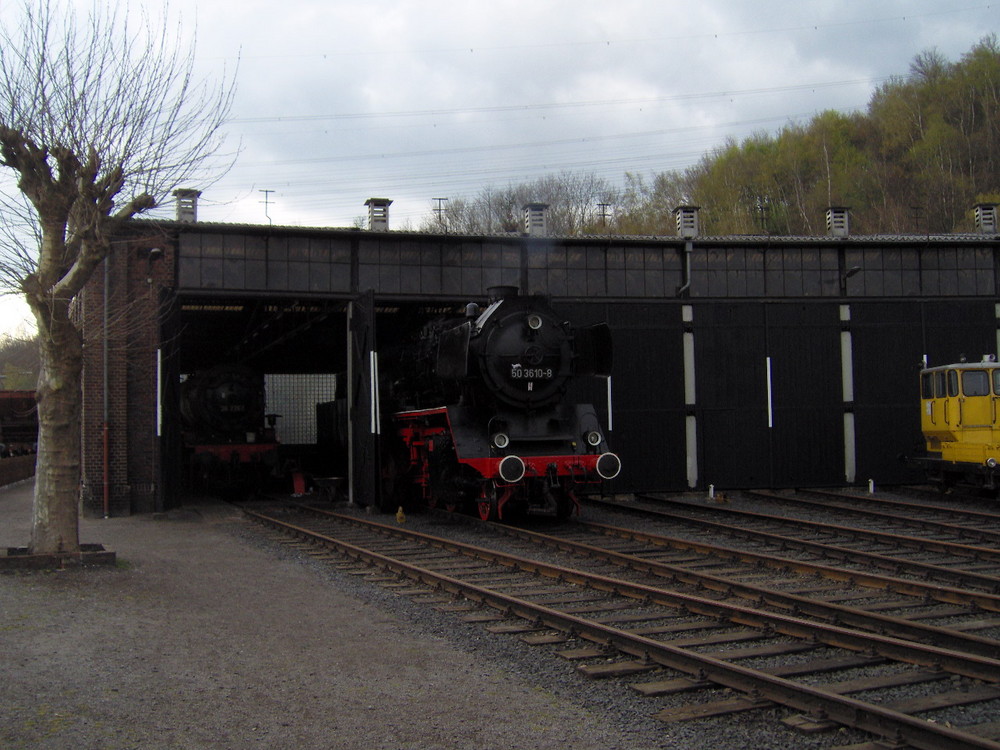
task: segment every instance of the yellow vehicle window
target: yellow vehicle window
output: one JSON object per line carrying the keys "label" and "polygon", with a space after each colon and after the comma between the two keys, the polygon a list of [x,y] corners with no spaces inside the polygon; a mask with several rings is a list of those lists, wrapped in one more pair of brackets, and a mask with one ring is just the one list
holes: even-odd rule
{"label": "yellow vehicle window", "polygon": [[945,397],[947,393],[946,388],[946,371],[938,371],[934,373],[935,386],[934,395],[938,398]]}
{"label": "yellow vehicle window", "polygon": [[1000,395],[1000,368],[992,370],[993,390],[994,394]]}
{"label": "yellow vehicle window", "polygon": [[958,378],[958,372],[954,370],[949,370],[947,373],[947,395],[950,397],[956,397],[959,395]]}
{"label": "yellow vehicle window", "polygon": [[920,382],[921,394],[921,398],[926,399],[930,399],[934,398],[933,381],[933,373],[925,372],[921,374]]}
{"label": "yellow vehicle window", "polygon": [[984,370],[967,370],[962,373],[962,387],[963,393],[967,396],[983,396],[990,395],[990,383],[988,373]]}

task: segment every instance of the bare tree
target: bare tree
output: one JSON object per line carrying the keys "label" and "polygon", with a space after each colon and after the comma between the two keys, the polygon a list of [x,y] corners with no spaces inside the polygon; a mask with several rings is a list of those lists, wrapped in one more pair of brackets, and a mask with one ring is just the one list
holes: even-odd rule
{"label": "bare tree", "polygon": [[177,187],[224,174],[233,156],[220,154],[223,127],[235,96],[234,79],[224,75],[219,85],[196,78],[194,43],[182,43],[179,22],[173,34],[166,19],[136,18],[111,1],[80,16],[64,0],[24,0],[18,25],[0,27],[0,164],[11,178],[1,183],[0,282],[23,293],[37,323],[40,361],[38,387],[39,439],[31,548],[36,554],[79,551],[80,417],[81,413],[82,335],[73,317],[73,302],[96,268],[112,251],[113,239],[126,221],[153,209]]}
{"label": "bare tree", "polygon": [[584,233],[598,225],[601,205],[615,205],[619,199],[619,191],[604,179],[591,173],[574,173],[565,171],[555,175],[547,175],[525,183],[512,184],[501,188],[490,185],[483,188],[472,198],[450,198],[448,205],[423,222],[422,228],[426,231],[440,231],[442,223],[446,223],[449,231],[470,234],[501,234],[521,231],[523,224],[522,208],[528,202],[542,202],[550,205],[548,224],[551,234],[569,236]]}
{"label": "bare tree", "polygon": [[37,382],[38,366],[38,347],[34,337],[28,337],[22,334],[2,334],[0,338],[0,387],[6,390],[31,390]]}

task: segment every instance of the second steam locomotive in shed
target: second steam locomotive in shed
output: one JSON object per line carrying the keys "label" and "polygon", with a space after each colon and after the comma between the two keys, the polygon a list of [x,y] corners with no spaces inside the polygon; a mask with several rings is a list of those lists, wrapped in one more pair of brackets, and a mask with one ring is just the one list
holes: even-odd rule
{"label": "second steam locomotive in shed", "polygon": [[192,373],[181,383],[180,408],[183,428],[182,433],[192,485],[227,494],[239,495],[256,491],[263,486],[265,477],[274,471],[278,458],[278,443],[275,436],[274,423],[277,416],[265,414],[265,387],[263,374],[235,365],[222,365]]}
{"label": "second steam locomotive in shed", "polygon": [[543,297],[520,295],[515,287],[493,287],[486,307],[470,302],[463,317],[439,318],[426,323],[418,339],[387,355],[383,386],[392,404],[392,429],[397,440],[388,468],[396,494],[415,496],[426,504],[477,510],[482,519],[501,519],[527,513],[565,517],[579,509],[578,493],[620,473],[620,460],[610,449],[596,408],[581,397],[581,380],[611,376],[611,338],[607,324],[576,326],[564,321]]}

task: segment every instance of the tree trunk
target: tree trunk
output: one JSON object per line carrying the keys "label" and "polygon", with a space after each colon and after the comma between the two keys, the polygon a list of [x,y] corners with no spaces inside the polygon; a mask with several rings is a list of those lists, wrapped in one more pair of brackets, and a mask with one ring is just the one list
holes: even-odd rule
{"label": "tree trunk", "polygon": [[36,555],[79,551],[79,519],[81,456],[82,338],[64,307],[56,311],[47,319],[44,332],[40,337],[40,372],[37,393],[39,429],[31,549]]}

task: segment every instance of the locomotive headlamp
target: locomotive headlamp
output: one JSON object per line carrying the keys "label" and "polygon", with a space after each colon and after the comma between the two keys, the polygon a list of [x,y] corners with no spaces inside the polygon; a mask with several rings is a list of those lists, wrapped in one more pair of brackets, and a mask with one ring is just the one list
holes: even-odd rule
{"label": "locomotive headlamp", "polygon": [[492,436],[492,441],[495,447],[499,449],[504,449],[509,445],[510,441],[509,437],[506,433],[498,432]]}
{"label": "locomotive headlamp", "polygon": [[585,440],[588,445],[592,447],[596,447],[602,442],[602,438],[601,434],[597,431],[590,431],[585,434]]}
{"label": "locomotive headlamp", "polygon": [[996,468],[998,463],[996,458],[990,457],[985,462],[986,466],[991,469]]}
{"label": "locomotive headlamp", "polygon": [[536,331],[540,329],[542,325],[542,319],[539,315],[535,314],[528,315],[527,321],[529,328]]}

